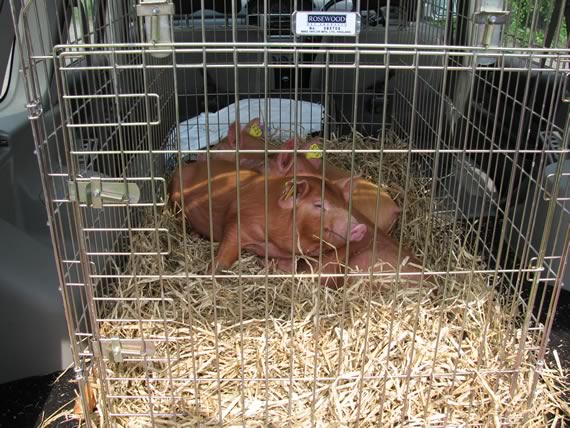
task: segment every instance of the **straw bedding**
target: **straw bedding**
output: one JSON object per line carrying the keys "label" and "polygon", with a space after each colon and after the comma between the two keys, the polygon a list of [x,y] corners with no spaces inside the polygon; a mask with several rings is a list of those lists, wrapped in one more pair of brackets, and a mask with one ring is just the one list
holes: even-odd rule
{"label": "straw bedding", "polygon": [[[104,337],[157,339],[151,358],[160,361],[107,363],[107,377],[127,377],[141,379],[127,382],[108,380],[112,395],[134,397],[113,399],[112,412],[134,414],[154,412],[157,426],[205,426],[214,425],[233,426],[340,426],[462,426],[466,424],[528,426],[545,426],[548,421],[560,422],[569,408],[560,395],[563,374],[560,367],[545,368],[539,377],[534,398],[528,408],[529,392],[532,386],[537,338],[529,333],[516,379],[507,372],[516,365],[522,322],[511,314],[513,299],[497,292],[500,282],[491,287],[492,275],[474,274],[467,277],[440,278],[437,288],[401,289],[394,284],[371,288],[367,277],[339,290],[324,289],[311,279],[264,279],[208,279],[192,278],[192,273],[203,274],[211,255],[210,242],[182,229],[179,216],[166,207],[156,220],[149,218],[147,226],[168,228],[173,249],[158,265],[156,256],[134,256],[121,271],[129,273],[179,275],[183,278],[120,280],[111,286],[111,295],[132,299],[104,307],[104,318],[167,320],[152,322],[104,322],[99,326]],[[428,269],[446,270],[450,253],[452,269],[482,269],[486,264],[467,247],[470,231],[443,214],[434,214],[428,228],[432,181],[407,174],[407,153],[383,154],[382,181],[401,207],[408,178],[404,231],[398,226],[391,234],[413,248],[420,261],[425,257]],[[376,181],[380,155],[356,155],[355,171]],[[255,258],[244,252],[241,265],[241,273],[259,273],[261,268]],[[139,236],[133,244],[135,251],[153,251],[154,235]],[[119,426],[151,426],[149,417],[118,417]],[[348,148],[352,141],[342,139],[328,144],[329,148]],[[339,154],[334,160],[338,164],[350,167],[350,154]],[[378,147],[379,143],[358,138],[358,147]],[[137,304],[135,297],[157,297],[156,301]],[[386,147],[406,147],[395,141],[388,141]],[[160,413],[179,412],[174,420]],[[511,395],[511,381],[516,385]]]}

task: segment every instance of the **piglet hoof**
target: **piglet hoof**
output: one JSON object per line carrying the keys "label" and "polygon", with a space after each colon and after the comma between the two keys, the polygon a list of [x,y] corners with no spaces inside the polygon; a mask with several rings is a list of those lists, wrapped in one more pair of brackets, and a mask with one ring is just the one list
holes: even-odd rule
{"label": "piglet hoof", "polygon": [[342,287],[344,282],[343,278],[339,277],[338,277],[321,276],[321,286],[328,288],[332,290],[337,290]]}
{"label": "piglet hoof", "polygon": [[264,257],[258,257],[256,258],[257,264],[260,268],[265,269],[270,273],[272,273],[275,271],[276,265],[275,261],[273,259],[269,259],[267,263],[266,262]]}
{"label": "piglet hoof", "polygon": [[263,257],[256,257],[255,260],[257,265],[263,268],[264,267],[270,266],[271,262],[271,260],[269,260],[269,264],[267,266]]}
{"label": "piglet hoof", "polygon": [[275,261],[275,266],[277,270],[288,273],[294,273],[296,265],[293,259],[290,259],[282,258]]}
{"label": "piglet hoof", "polygon": [[434,288],[436,284],[433,279],[433,275],[426,275],[422,277],[416,275],[409,277],[404,275],[401,280],[401,288],[416,289],[422,289],[426,293],[428,289],[433,288],[430,292],[435,296],[437,296],[437,288]]}
{"label": "piglet hoof", "polygon": [[296,261],[290,258],[270,258],[266,264],[264,257],[258,257],[257,260],[259,266],[267,269],[270,273],[274,273],[278,271],[288,273],[293,273],[296,267]]}
{"label": "piglet hoof", "polygon": [[209,263],[207,268],[206,269],[206,273],[207,275],[218,274],[222,273],[223,268],[224,269],[219,263],[213,262],[215,263]]}
{"label": "piglet hoof", "polygon": [[436,281],[435,280],[435,276],[433,275],[427,275],[423,277],[422,287],[432,288],[431,293],[432,293],[434,297],[438,297],[440,293],[440,290]]}
{"label": "piglet hoof", "polygon": [[205,274],[208,275],[212,275],[214,272],[213,266],[211,263],[207,266]]}

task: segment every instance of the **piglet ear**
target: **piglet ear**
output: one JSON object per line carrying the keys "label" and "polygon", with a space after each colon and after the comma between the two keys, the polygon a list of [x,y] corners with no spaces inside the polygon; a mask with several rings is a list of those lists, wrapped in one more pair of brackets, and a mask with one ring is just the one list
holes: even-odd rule
{"label": "piglet ear", "polygon": [[290,139],[281,145],[281,149],[285,150],[289,150],[289,152],[278,153],[276,161],[277,161],[278,171],[279,175],[284,175],[288,173],[292,169],[294,156],[293,150],[294,148],[294,140]]}
{"label": "piglet ear", "polygon": [[301,148],[305,149],[310,147],[311,145],[315,144],[319,145],[320,143],[320,138],[318,137],[310,137],[301,144]]}
{"label": "piglet ear", "polygon": [[242,130],[242,134],[239,135],[245,135],[249,134],[251,136],[255,138],[262,138],[263,134],[260,119],[261,118],[257,117],[249,121],[246,125]]}
{"label": "piglet ear", "polygon": [[232,148],[236,146],[237,123],[235,121],[229,126],[228,131],[228,133],[227,140],[230,145]]}
{"label": "piglet ear", "polygon": [[294,145],[295,143],[293,139],[288,139],[282,144],[281,148],[285,150],[294,150]]}
{"label": "piglet ear", "polygon": [[296,191],[297,201],[299,201],[305,198],[309,195],[310,191],[310,186],[309,182],[305,179],[296,179],[297,187]]}
{"label": "piglet ear", "polygon": [[259,117],[257,117],[249,121],[246,127],[248,130],[254,125],[258,126],[259,127],[261,126],[261,122]]}
{"label": "piglet ear", "polygon": [[279,200],[279,205],[284,208],[292,209],[295,199],[297,204],[305,198],[307,197],[310,192],[310,186],[309,182],[305,179],[296,179],[296,200],[293,196],[294,191],[293,186],[293,180],[288,181],[284,186],[282,194]]}
{"label": "piglet ear", "polygon": [[[302,155],[307,159],[307,160],[317,171],[322,172],[322,153],[306,153]],[[299,149],[304,150],[312,150],[316,149],[318,150],[322,149],[322,144],[321,146],[319,137],[313,137],[299,144]]]}
{"label": "piglet ear", "polygon": [[[350,197],[350,177],[346,177],[334,181],[334,185],[340,190],[344,200],[348,201]],[[353,179],[353,191],[356,184],[354,177]]]}

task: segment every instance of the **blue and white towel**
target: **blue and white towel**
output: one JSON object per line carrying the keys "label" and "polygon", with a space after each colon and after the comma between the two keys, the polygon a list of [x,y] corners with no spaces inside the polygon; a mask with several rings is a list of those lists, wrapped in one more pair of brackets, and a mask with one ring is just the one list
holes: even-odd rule
{"label": "blue and white towel", "polygon": [[[245,99],[239,101],[239,110],[240,124],[243,126],[254,118],[259,117],[263,126],[268,128],[269,135],[282,142],[296,134],[302,138],[321,131],[324,109],[320,104],[303,101],[296,101],[289,99],[267,99],[267,113],[265,109],[265,99]],[[227,136],[229,125],[236,120],[236,105],[232,104],[216,112],[207,114],[203,113],[198,116],[180,123],[180,137],[179,141],[181,150],[197,150],[206,148],[208,141],[211,147]],[[297,124],[296,131],[294,117],[297,113]],[[208,120],[208,129],[206,125],[206,116]]]}

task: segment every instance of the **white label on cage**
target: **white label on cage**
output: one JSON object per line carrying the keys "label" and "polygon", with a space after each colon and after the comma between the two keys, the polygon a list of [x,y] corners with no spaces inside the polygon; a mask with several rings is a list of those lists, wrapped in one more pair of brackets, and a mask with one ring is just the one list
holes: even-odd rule
{"label": "white label on cage", "polygon": [[298,12],[293,13],[293,18],[292,29],[295,35],[316,36],[356,36],[360,31],[360,14],[355,12]]}

